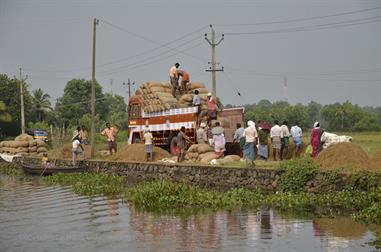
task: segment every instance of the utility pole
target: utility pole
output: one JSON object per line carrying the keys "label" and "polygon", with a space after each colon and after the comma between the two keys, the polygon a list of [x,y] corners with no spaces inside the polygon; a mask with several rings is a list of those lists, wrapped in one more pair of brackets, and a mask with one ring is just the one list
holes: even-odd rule
{"label": "utility pole", "polygon": [[284,95],[284,99],[287,103],[288,101],[288,89],[287,82],[287,78],[285,75],[283,78],[283,85]]}
{"label": "utility pole", "polygon": [[94,156],[95,150],[95,80],[95,72],[96,52],[96,26],[98,25],[99,21],[98,19],[94,18],[93,23],[93,41],[92,62],[92,76],[91,97],[91,158],[95,157]]}
{"label": "utility pole", "polygon": [[135,82],[132,82],[131,84],[130,80],[129,78],[127,83],[123,82],[124,87],[126,85],[128,85],[128,97],[130,100],[131,94],[131,85],[134,86],[135,84]]}
{"label": "utility pole", "polygon": [[[24,108],[23,89],[23,85],[25,81],[28,77],[28,75],[25,76],[25,78],[23,78],[22,73],[22,68],[19,68],[19,73],[20,77],[19,81],[20,85],[20,97],[21,115],[21,133],[24,134],[25,132],[25,119]],[[17,79],[15,75],[14,78],[15,79]]]}
{"label": "utility pole", "polygon": [[216,89],[216,72],[219,71],[224,71],[224,70],[223,66],[221,69],[216,69],[215,49],[215,47],[219,45],[224,39],[224,34],[222,34],[222,36],[218,42],[216,44],[216,39],[215,30],[214,30],[212,25],[210,23],[211,33],[211,42],[208,38],[206,33],[205,36],[205,40],[208,42],[212,49],[212,55],[211,62],[208,63],[211,65],[210,69],[206,70],[206,72],[211,72],[212,74],[212,85],[213,93],[216,97],[217,96]]}

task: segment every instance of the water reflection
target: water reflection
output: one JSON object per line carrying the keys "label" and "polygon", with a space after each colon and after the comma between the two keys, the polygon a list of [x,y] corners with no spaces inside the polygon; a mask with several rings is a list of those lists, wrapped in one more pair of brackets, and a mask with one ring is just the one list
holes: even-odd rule
{"label": "water reflection", "polygon": [[[263,207],[257,211],[243,210],[230,212],[224,211],[183,216],[164,215],[139,212],[123,203],[121,199],[114,199],[102,197],[85,197],[76,195],[69,187],[47,186],[37,180],[30,180],[0,177],[0,243],[1,251],[135,251],[372,251],[372,248],[365,245],[373,236],[367,227],[344,217],[333,219],[322,218],[313,220],[291,216]],[[373,231],[381,228],[378,226],[371,226]]]}

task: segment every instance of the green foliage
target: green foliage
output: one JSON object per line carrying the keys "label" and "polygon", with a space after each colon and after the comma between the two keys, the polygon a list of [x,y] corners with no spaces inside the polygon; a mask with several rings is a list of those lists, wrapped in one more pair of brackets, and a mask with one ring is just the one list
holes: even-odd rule
{"label": "green foliage", "polygon": [[28,128],[33,130],[38,129],[42,129],[48,132],[49,132],[50,126],[45,122],[38,122],[34,123],[30,122],[28,124]]}
{"label": "green foliage", "polygon": [[318,170],[318,167],[314,164],[312,160],[307,158],[301,159],[296,159],[284,161],[280,163],[278,169],[283,172],[281,176],[280,183],[280,188],[282,191],[297,192],[304,191],[306,184]]}
{"label": "green foliage", "polygon": [[380,126],[376,115],[372,114],[365,114],[361,120],[360,120],[354,125],[353,129],[357,131],[378,131],[380,130]]}
{"label": "green foliage", "polygon": [[[18,80],[9,78],[6,74],[0,74],[0,100],[5,104],[8,113],[11,117],[12,121],[5,123],[3,122],[1,127],[3,132],[6,136],[14,136],[20,134],[20,125],[21,117],[20,110],[21,112],[20,91],[20,83]],[[32,103],[32,98],[28,90],[28,84],[24,83],[23,88],[24,99],[25,115],[25,121],[28,122],[33,118],[33,113],[31,113]]]}
{"label": "green foliage", "polygon": [[130,188],[125,191],[125,196],[127,200],[139,209],[144,210],[152,211],[178,208],[176,209],[187,208],[196,208],[200,209],[204,208],[213,209],[219,209],[223,208],[227,209],[231,209],[239,207],[248,206],[256,207],[263,197],[259,192],[242,189],[232,189],[225,193],[213,190],[209,190],[181,183],[175,183],[164,181],[157,181],[155,182],[149,182]]}
{"label": "green foliage", "polygon": [[60,173],[48,177],[44,177],[44,180],[50,184],[71,185],[76,193],[83,195],[102,195],[113,196],[118,195],[122,192],[123,186],[123,178],[117,175],[110,174],[80,173]]}
{"label": "green foliage", "polygon": [[367,207],[360,211],[356,213],[352,214],[352,216],[356,221],[360,221],[369,224],[376,224],[381,225],[381,202],[376,202]]}
{"label": "green foliage", "polygon": [[376,239],[373,240],[367,243],[368,244],[375,247],[377,249],[381,250],[381,235],[380,233],[376,233]]}
{"label": "green foliage", "polygon": [[47,112],[51,110],[52,110],[50,100],[49,102],[50,96],[51,95],[44,93],[40,88],[38,89],[33,91],[32,94],[32,111],[31,111],[36,117],[35,119],[38,121],[42,121],[45,117]]}
{"label": "green foliage", "polygon": [[24,175],[23,171],[19,168],[16,168],[14,165],[5,163],[4,164],[0,164],[0,174],[4,174],[10,176],[19,176]]}
{"label": "green foliage", "polygon": [[348,182],[347,181],[347,186],[348,188],[353,190],[368,191],[378,188],[378,184],[380,179],[380,174],[375,173],[367,171],[361,171],[351,175]]}
{"label": "green foliage", "polygon": [[6,123],[10,123],[12,120],[12,118],[10,114],[8,113],[7,108],[7,107],[3,101],[0,101],[0,122]]}

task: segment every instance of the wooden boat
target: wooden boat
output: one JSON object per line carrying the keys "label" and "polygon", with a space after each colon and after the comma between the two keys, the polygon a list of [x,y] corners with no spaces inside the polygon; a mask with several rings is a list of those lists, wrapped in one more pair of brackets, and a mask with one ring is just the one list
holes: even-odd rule
{"label": "wooden boat", "polygon": [[21,163],[23,171],[28,174],[39,175],[50,175],[58,173],[70,173],[79,172],[83,172],[87,169],[84,167],[64,167],[54,166],[48,167],[50,166],[37,165],[27,164]]}

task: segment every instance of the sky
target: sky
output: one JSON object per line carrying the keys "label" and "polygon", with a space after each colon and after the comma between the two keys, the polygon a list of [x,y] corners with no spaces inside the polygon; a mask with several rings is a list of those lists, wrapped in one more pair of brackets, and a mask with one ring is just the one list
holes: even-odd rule
{"label": "sky", "polygon": [[168,70],[176,61],[181,64],[180,68],[189,72],[191,81],[204,83],[211,90],[211,73],[205,71],[211,59],[211,47],[205,39],[205,33],[210,39],[212,23],[218,41],[224,33],[224,39],[216,48],[216,59],[223,72],[217,72],[217,94],[224,104],[238,105],[259,102],[262,98],[272,101],[287,100],[292,104],[314,101],[324,104],[348,101],[364,106],[381,106],[381,0],[234,0],[193,0],[189,1],[153,0],[0,0],[0,72],[12,77],[19,74],[20,66],[24,75],[28,75],[30,90],[40,88],[51,95],[53,101],[62,96],[65,85],[70,79],[77,78],[91,79],[93,18],[100,19],[97,28],[96,63],[96,79],[102,86],[104,91],[128,97],[127,88],[123,83],[129,80],[136,82],[133,90],[146,81],[169,81]]}

